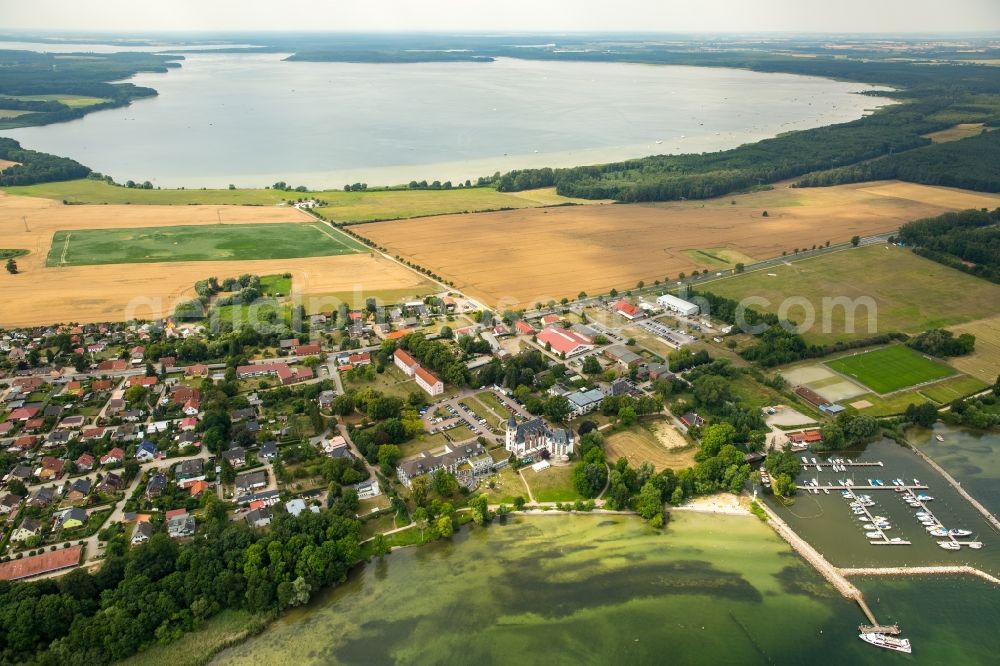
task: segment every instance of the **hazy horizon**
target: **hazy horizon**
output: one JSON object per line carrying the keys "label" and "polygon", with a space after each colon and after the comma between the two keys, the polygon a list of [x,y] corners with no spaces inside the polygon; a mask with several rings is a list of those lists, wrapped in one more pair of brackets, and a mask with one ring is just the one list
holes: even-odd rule
{"label": "hazy horizon", "polygon": [[612,5],[596,0],[509,0],[502,8],[482,6],[462,0],[431,0],[421,3],[388,0],[375,4],[361,0],[288,0],[277,13],[273,3],[262,0],[178,0],[162,4],[136,3],[129,0],[97,0],[85,3],[67,3],[62,0],[36,0],[30,4],[7,5],[0,9],[0,21],[6,30],[79,31],[165,33],[190,32],[462,32],[602,33],[803,34],[909,34],[988,33],[1000,31],[1000,4],[993,0],[953,0],[945,13],[937,0],[841,0],[831,12],[829,3],[819,0],[702,0],[698,2],[671,0],[653,3],[646,0],[620,0]]}

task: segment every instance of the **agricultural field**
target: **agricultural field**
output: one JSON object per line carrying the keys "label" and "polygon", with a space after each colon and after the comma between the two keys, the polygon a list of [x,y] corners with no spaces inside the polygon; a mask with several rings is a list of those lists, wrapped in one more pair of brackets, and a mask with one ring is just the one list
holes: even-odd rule
{"label": "agricultural field", "polygon": [[514,193],[501,193],[491,188],[478,188],[443,190],[375,190],[360,192],[330,190],[303,192],[268,189],[134,189],[109,184],[104,181],[81,179],[77,180],[3,188],[10,194],[47,198],[75,204],[124,204],[169,205],[211,204],[269,206],[287,205],[287,202],[307,198],[316,198],[328,204],[316,210],[325,217],[336,222],[358,222],[444,214],[561,205],[570,203],[589,204],[594,202],[563,197],[555,193],[554,187]]}
{"label": "agricultural field", "polygon": [[949,363],[959,370],[983,381],[992,384],[1000,374],[1000,314],[989,318],[971,322],[950,328],[957,335],[964,333],[970,333],[976,336],[975,350],[970,355],[951,358]]}
{"label": "agricultural field", "polygon": [[[738,257],[746,260],[771,258],[801,248],[848,241],[855,234],[863,236],[894,231],[906,221],[970,207],[1000,206],[1000,196],[896,182],[877,182],[822,188],[791,188],[783,185],[773,190],[700,201],[651,204],[579,206],[460,215],[368,224],[354,228],[357,232],[418,265],[429,267],[490,307],[526,305],[575,296],[582,290],[590,294],[633,288],[640,279],[648,284],[700,269],[716,269]],[[498,257],[503,256],[503,270],[496,270]]]}
{"label": "agricultural field", "polygon": [[26,326],[66,321],[86,322],[160,318],[171,314],[178,304],[194,297],[194,282],[212,276],[223,278],[248,273],[263,275],[291,274],[295,291],[309,313],[333,310],[342,302],[361,301],[373,293],[397,293],[402,299],[436,290],[433,282],[375,253],[289,259],[147,263],[138,271],[132,266],[119,264],[49,267],[44,265],[56,232],[98,228],[107,229],[207,225],[230,224],[263,224],[314,223],[314,219],[292,208],[264,208],[244,206],[68,206],[43,198],[11,196],[0,192],[0,237],[4,248],[29,252],[17,259],[19,274],[5,277],[4,299],[0,299],[0,326]]}
{"label": "agricultural field", "polygon": [[68,94],[48,94],[46,95],[30,95],[10,96],[16,99],[26,101],[54,101],[62,103],[71,108],[80,108],[108,102],[112,100],[105,98]]}
{"label": "agricultural field", "polygon": [[952,368],[929,358],[903,345],[895,345],[841,357],[825,362],[831,369],[855,379],[878,394],[887,394],[911,386],[943,378],[956,374]]}
{"label": "agricultural field", "polygon": [[668,468],[678,470],[694,465],[694,456],[698,448],[691,444],[671,425],[665,422],[654,422],[649,424],[637,425],[609,436],[604,440],[609,464],[613,464],[622,458],[627,458],[631,467],[637,467],[645,462],[649,462],[659,471]]}
{"label": "agricultural field", "polygon": [[984,131],[984,123],[961,123],[952,127],[942,130],[924,135],[926,138],[930,138],[934,143],[941,143],[955,141],[977,135]]}
{"label": "agricultural field", "polygon": [[366,252],[367,248],[337,230],[315,224],[293,223],[272,224],[229,224],[111,229],[87,229],[55,232],[47,260],[47,266],[68,266],[189,261],[235,261],[261,259],[280,259],[347,254]]}
{"label": "agricultural field", "polygon": [[[753,308],[776,312],[785,300],[791,298],[804,299],[810,303],[815,314],[815,323],[802,333],[808,342],[822,344],[896,331],[916,333],[935,327],[947,327],[980,319],[985,313],[984,304],[1000,302],[1000,286],[918,256],[906,249],[885,245],[872,245],[793,262],[712,282],[704,286],[703,290],[737,300],[752,296],[766,299],[768,304],[754,303]],[[824,299],[843,297],[860,304],[853,311],[854,329],[851,333],[847,307],[824,307]],[[799,324],[807,322],[802,305],[792,305],[785,314]],[[861,299],[871,299],[875,306],[869,309]],[[875,326],[869,327],[869,313],[874,317]]]}

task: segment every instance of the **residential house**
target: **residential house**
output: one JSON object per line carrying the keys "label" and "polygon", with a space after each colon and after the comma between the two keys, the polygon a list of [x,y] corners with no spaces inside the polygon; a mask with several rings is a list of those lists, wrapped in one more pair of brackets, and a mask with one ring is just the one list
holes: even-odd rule
{"label": "residential house", "polygon": [[236,447],[222,452],[222,458],[235,468],[243,467],[246,463],[246,450],[241,447]]}
{"label": "residential house", "polygon": [[703,418],[694,412],[687,412],[681,417],[681,421],[689,428],[696,427],[702,427],[705,422]]}
{"label": "residential house", "polygon": [[136,450],[135,458],[140,462],[149,462],[155,460],[157,454],[157,450],[154,444],[148,440],[143,440],[139,445]]}
{"label": "residential house", "polygon": [[350,451],[349,446],[345,438],[340,435],[335,435],[323,443],[324,453],[334,458],[353,457]]}
{"label": "residential house", "polygon": [[258,454],[258,457],[263,460],[270,462],[277,458],[278,454],[278,449],[277,442],[271,441],[263,443],[260,447]]}
{"label": "residential house", "polygon": [[196,530],[196,522],[194,517],[185,513],[184,515],[170,518],[167,523],[167,532],[170,537],[175,539],[193,536]]}
{"label": "residential house", "polygon": [[42,531],[42,522],[31,518],[25,518],[17,529],[15,529],[10,537],[11,541],[19,542],[24,541],[34,536],[40,535]]}
{"label": "residential house", "polygon": [[46,436],[46,441],[45,446],[48,448],[54,448],[68,444],[73,438],[73,433],[66,431],[53,431]]}
{"label": "residential house", "polygon": [[60,421],[57,428],[64,430],[80,429],[86,422],[86,417],[81,415],[74,415],[72,416],[67,416]]}
{"label": "residential house", "polygon": [[30,481],[34,474],[34,470],[32,468],[25,465],[18,464],[14,466],[8,476],[8,480],[12,479],[16,479],[26,484]]}
{"label": "residential house", "polygon": [[372,479],[354,485],[353,487],[357,493],[359,499],[367,499],[381,495],[379,484],[377,479]]}
{"label": "residential house", "polygon": [[71,484],[66,498],[73,501],[79,501],[85,499],[90,493],[93,484],[89,478],[83,477],[78,479],[77,479]]}
{"label": "residential house", "polygon": [[237,476],[235,480],[235,486],[237,493],[243,493],[258,490],[267,486],[267,475],[265,471],[260,471],[248,472]]}
{"label": "residential house", "polygon": [[130,541],[133,546],[136,545],[147,542],[152,536],[154,532],[152,525],[148,522],[138,522],[135,527]]}
{"label": "residential house", "polygon": [[79,507],[73,507],[63,512],[57,520],[60,527],[65,530],[79,527],[86,524],[88,517],[86,511]]}
{"label": "residential house", "polygon": [[185,377],[207,377],[209,373],[209,369],[207,365],[198,363],[199,364],[194,364],[185,368]]}
{"label": "residential house", "polygon": [[43,481],[60,478],[62,475],[65,464],[64,460],[54,458],[49,456],[44,456],[41,461],[41,466],[37,473],[38,478]]}
{"label": "residential house", "polygon": [[161,495],[167,484],[167,480],[165,475],[161,473],[154,473],[148,480],[145,492],[145,496],[150,499],[158,497]]}
{"label": "residential house", "polygon": [[31,494],[29,496],[27,503],[28,506],[39,507],[44,507],[49,506],[56,498],[55,487],[47,486],[38,488]]}
{"label": "residential house", "polygon": [[23,498],[22,496],[12,493],[6,493],[0,500],[0,514],[7,515],[16,510]]}
{"label": "residential house", "polygon": [[329,409],[332,405],[336,397],[336,392],[332,390],[326,390],[321,392],[317,399],[320,409]]}
{"label": "residential house", "polygon": [[202,460],[197,458],[184,461],[178,464],[175,470],[175,477],[180,487],[185,488],[197,481],[201,481],[205,480],[204,464]]}
{"label": "residential house", "polygon": [[294,347],[293,350],[294,355],[300,357],[318,355],[322,353],[321,345],[317,343],[312,344],[300,345]]}
{"label": "residential house", "polygon": [[75,462],[76,467],[79,472],[87,472],[93,469],[95,461],[94,457],[88,453],[84,453],[79,456]]}
{"label": "residential house", "polygon": [[97,487],[98,492],[105,494],[113,494],[119,492],[124,486],[124,482],[121,475],[111,472],[106,474]]}
{"label": "residential house", "polygon": [[202,480],[198,480],[192,482],[187,486],[189,490],[191,497],[198,497],[202,493],[206,491],[210,487],[208,482]]}
{"label": "residential house", "polygon": [[260,528],[268,526],[270,524],[272,516],[270,510],[266,507],[252,510],[246,514],[246,520],[249,525],[254,528]]}
{"label": "residential house", "polygon": [[118,447],[113,448],[100,458],[100,465],[112,465],[121,464],[124,460],[125,454],[124,450]]}

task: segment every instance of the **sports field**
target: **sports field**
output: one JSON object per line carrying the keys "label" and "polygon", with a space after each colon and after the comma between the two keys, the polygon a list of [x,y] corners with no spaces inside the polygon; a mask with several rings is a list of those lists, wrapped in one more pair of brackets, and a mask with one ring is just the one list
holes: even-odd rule
{"label": "sports field", "polygon": [[[876,334],[897,331],[915,334],[934,327],[945,327],[977,320],[988,314],[987,303],[1000,303],[1000,286],[915,255],[907,249],[884,245],[873,245],[789,263],[708,283],[701,289],[736,300],[757,296],[766,299],[766,304],[758,301],[752,304],[753,308],[776,312],[787,299],[803,299],[809,303],[815,316],[815,324],[802,333],[809,343],[823,343],[869,337]],[[801,305],[792,305],[785,315],[800,324],[806,322],[806,313]],[[824,308],[824,299],[842,299],[858,305],[851,318],[847,307],[830,305]],[[869,328],[868,298],[874,305],[875,325]],[[850,331],[848,324],[853,317],[854,331]]]}
{"label": "sports field", "polygon": [[[648,284],[698,269],[716,269],[737,257],[763,259],[826,243],[845,243],[855,234],[863,236],[895,231],[904,222],[960,208],[1000,206],[1000,196],[895,182],[881,182],[806,189],[781,186],[773,190],[700,201],[654,204],[576,206],[465,215],[451,215],[360,225],[355,230],[396,254],[433,270],[491,307],[507,307],[576,296],[581,290],[591,294],[633,288],[640,279]],[[735,254],[719,254],[722,249]]]}
{"label": "sports field", "polygon": [[428,215],[548,206],[572,203],[588,204],[594,202],[567,198],[556,194],[553,187],[514,193],[502,193],[487,187],[443,190],[376,190],[357,192],[330,190],[304,192],[251,188],[221,189],[137,189],[115,186],[99,180],[81,179],[77,180],[3,188],[10,194],[40,197],[77,204],[118,204],[171,205],[210,204],[274,206],[301,199],[314,198],[327,203],[317,210],[328,219],[339,222],[347,222],[407,218]]}
{"label": "sports field", "polygon": [[361,243],[330,227],[322,228],[319,224],[285,223],[281,224],[228,224],[131,228],[127,229],[85,229],[55,232],[46,262],[47,266],[70,266],[160,262],[280,259],[348,254],[368,251]]}
{"label": "sports field", "polygon": [[952,368],[926,357],[904,345],[895,345],[870,351],[842,357],[825,363],[832,369],[855,379],[878,394],[885,394],[918,384],[950,376],[956,373]]}

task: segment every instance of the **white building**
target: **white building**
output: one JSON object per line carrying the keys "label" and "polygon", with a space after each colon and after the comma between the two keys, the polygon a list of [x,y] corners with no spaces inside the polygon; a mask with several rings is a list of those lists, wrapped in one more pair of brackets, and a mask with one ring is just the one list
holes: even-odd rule
{"label": "white building", "polygon": [[566,458],[573,453],[573,436],[571,431],[559,428],[554,429],[547,426],[541,418],[534,418],[517,425],[512,414],[508,421],[506,432],[505,448],[522,458],[546,451],[552,456]]}
{"label": "white building", "polygon": [[413,377],[415,370],[419,365],[415,359],[406,351],[398,348],[394,353],[394,364],[409,377]]}
{"label": "white building", "polygon": [[441,395],[443,393],[444,385],[442,380],[433,373],[418,365],[415,369],[414,376],[417,384],[426,392],[431,396]]}
{"label": "white building", "polygon": [[670,294],[665,294],[657,297],[657,304],[666,310],[676,312],[684,316],[692,316],[698,314],[699,310],[699,306],[677,297]]}

